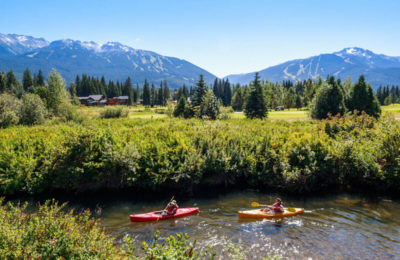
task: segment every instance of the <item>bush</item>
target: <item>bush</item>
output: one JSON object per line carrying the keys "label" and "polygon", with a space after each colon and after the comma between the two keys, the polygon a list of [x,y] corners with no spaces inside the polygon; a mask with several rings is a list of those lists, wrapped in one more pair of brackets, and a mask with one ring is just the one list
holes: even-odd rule
{"label": "bush", "polygon": [[5,207],[1,201],[0,216],[1,227],[0,232],[0,259],[39,259],[43,258],[50,259],[108,259],[114,257],[122,257],[122,251],[114,245],[115,239],[105,233],[100,226],[99,222],[91,218],[89,211],[85,211],[76,216],[73,211],[65,212],[65,204],[60,206],[56,203],[47,202],[43,205],[39,205],[37,213],[28,213],[27,208],[28,204],[21,206],[8,203]]}
{"label": "bush", "polygon": [[21,116],[20,120],[22,124],[31,125],[40,124],[44,122],[45,118],[47,115],[47,111],[45,105],[42,100],[38,95],[34,94],[24,94],[22,98],[22,105]]}
{"label": "bush", "polygon": [[73,210],[67,211],[66,204],[60,205],[53,201],[47,201],[32,213],[32,207],[27,211],[28,204],[22,205],[10,203],[4,204],[0,198],[0,259],[200,259],[213,259],[216,255],[209,250],[201,251],[195,247],[197,241],[191,242],[186,234],[177,234],[161,240],[157,231],[152,242],[149,246],[146,242],[142,243],[141,251],[137,252],[140,243],[127,236],[118,247],[115,237],[108,235],[100,225],[100,221],[92,218],[89,210],[75,214]]}
{"label": "bush", "polygon": [[[100,114],[100,118],[106,118],[104,119],[111,118],[118,118],[127,117],[129,112],[126,108],[118,107],[108,107],[103,110],[102,110]],[[146,112],[146,109],[145,110]]]}
{"label": "bush", "polygon": [[84,119],[78,112],[76,107],[73,105],[67,102],[62,102],[62,103],[58,105],[57,110],[58,111],[57,113],[59,117],[60,117],[62,121],[72,121],[77,123],[81,123]]}
{"label": "bush", "polygon": [[182,192],[191,192],[199,186],[209,188],[217,186],[232,187],[237,185],[265,190],[278,189],[301,194],[337,188],[344,189],[361,187],[367,190],[381,190],[400,194],[399,180],[400,158],[400,122],[384,118],[378,119],[365,115],[347,115],[321,121],[291,122],[256,120],[239,120],[213,121],[169,119],[141,120],[92,120],[83,125],[68,124],[0,129],[0,195],[12,195],[18,193],[37,194],[52,190],[61,190],[69,193],[102,189],[118,189],[125,188],[158,192],[167,189],[178,189]]}
{"label": "bush", "polygon": [[10,126],[18,124],[20,119],[22,105],[20,100],[16,97],[12,95],[4,93],[6,94],[0,94],[0,128],[4,128]]}

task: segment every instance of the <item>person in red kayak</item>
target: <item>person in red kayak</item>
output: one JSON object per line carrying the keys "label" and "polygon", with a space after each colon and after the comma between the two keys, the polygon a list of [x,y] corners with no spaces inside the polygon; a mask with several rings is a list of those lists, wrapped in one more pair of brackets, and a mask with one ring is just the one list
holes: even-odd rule
{"label": "person in red kayak", "polygon": [[163,213],[169,215],[174,215],[178,209],[179,208],[175,200],[171,200],[173,201],[169,202],[166,208]]}
{"label": "person in red kayak", "polygon": [[273,207],[268,206],[268,207],[264,209],[264,211],[268,211],[270,210],[275,213],[279,213],[284,212],[284,204],[280,198],[277,198],[275,202],[272,206]]}

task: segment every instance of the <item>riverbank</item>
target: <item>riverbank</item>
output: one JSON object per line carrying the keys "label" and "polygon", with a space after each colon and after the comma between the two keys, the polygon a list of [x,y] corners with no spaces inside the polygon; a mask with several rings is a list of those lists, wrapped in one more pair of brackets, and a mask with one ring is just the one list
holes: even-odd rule
{"label": "riverbank", "polygon": [[399,194],[400,122],[386,117],[378,120],[365,116],[357,117],[348,116],[327,121],[297,121],[293,122],[237,119],[214,121],[171,119],[118,119],[88,120],[81,124],[61,123],[29,127],[20,126],[0,130],[0,194],[6,196],[60,192],[69,194],[102,191],[125,191],[129,193],[152,192],[180,193],[190,195],[200,191],[221,188],[256,188],[262,191],[277,191],[295,194],[310,194],[329,191],[371,191],[395,196]]}

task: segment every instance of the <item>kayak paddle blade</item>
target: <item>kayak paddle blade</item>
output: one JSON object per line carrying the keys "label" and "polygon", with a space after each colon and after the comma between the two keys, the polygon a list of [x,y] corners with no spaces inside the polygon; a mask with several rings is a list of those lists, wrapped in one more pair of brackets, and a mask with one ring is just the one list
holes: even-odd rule
{"label": "kayak paddle blade", "polygon": [[260,205],[260,204],[256,202],[252,202],[251,205],[253,207],[259,207]]}

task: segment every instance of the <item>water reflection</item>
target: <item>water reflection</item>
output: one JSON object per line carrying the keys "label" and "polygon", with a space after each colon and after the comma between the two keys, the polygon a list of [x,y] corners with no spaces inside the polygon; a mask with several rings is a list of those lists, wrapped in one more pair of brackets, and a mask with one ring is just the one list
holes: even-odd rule
{"label": "water reflection", "polygon": [[277,254],[289,259],[301,259],[310,257],[316,259],[400,259],[400,203],[396,201],[381,199],[373,201],[357,196],[343,195],[331,197],[302,199],[294,198],[286,198],[282,196],[287,206],[304,207],[307,211],[301,215],[283,219],[261,220],[252,220],[238,219],[237,211],[250,208],[250,202],[255,201],[269,205],[276,197],[252,192],[243,192],[226,195],[211,199],[191,199],[180,203],[181,207],[199,206],[201,210],[199,214],[179,219],[174,219],[150,223],[130,223],[128,214],[158,210],[164,207],[165,202],[148,202],[142,203],[132,202],[106,203],[102,205],[102,223],[108,231],[121,238],[127,234],[140,240],[150,240],[156,230],[160,230],[162,236],[167,236],[179,232],[187,233],[198,240],[198,246],[205,247],[212,245],[215,251],[221,252],[224,259],[224,248],[230,243],[240,243],[250,258],[260,258],[264,256]]}

